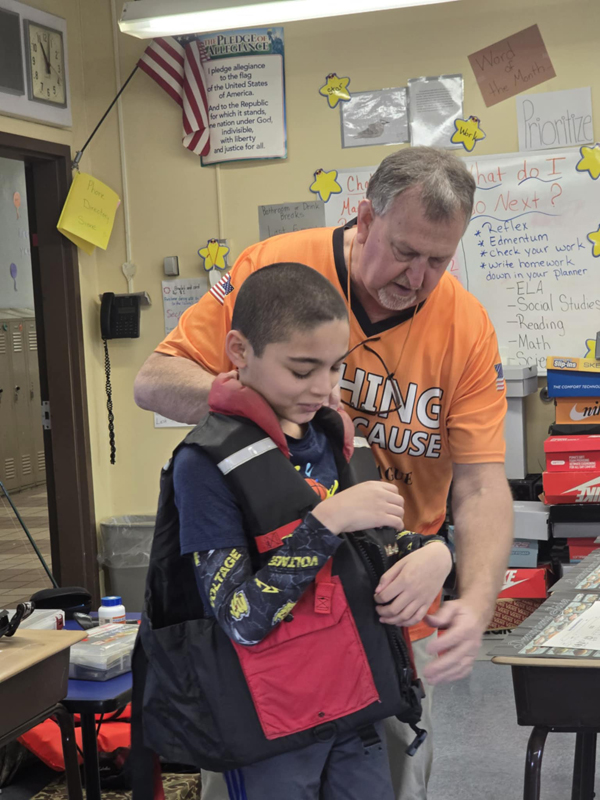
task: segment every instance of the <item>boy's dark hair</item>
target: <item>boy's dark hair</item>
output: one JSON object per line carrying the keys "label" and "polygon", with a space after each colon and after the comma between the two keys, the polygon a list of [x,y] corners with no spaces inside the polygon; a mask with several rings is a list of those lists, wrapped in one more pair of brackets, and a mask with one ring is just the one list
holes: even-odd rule
{"label": "boy's dark hair", "polygon": [[231,328],[240,332],[248,339],[256,355],[261,357],[267,344],[285,341],[295,330],[308,331],[325,322],[348,319],[348,315],[345,303],[341,295],[329,281],[317,271],[301,263],[277,263],[262,268],[249,276],[240,287],[234,308]]}

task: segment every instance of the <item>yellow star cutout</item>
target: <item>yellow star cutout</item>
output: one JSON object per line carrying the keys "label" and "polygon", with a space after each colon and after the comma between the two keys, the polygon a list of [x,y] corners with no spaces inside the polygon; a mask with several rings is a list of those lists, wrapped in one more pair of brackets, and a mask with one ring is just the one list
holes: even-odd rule
{"label": "yellow star cutout", "polygon": [[474,116],[470,116],[467,120],[457,119],[454,123],[456,131],[451,138],[451,142],[455,144],[462,144],[467,151],[472,151],[477,141],[481,140],[485,138],[485,133],[479,128],[480,120]]}
{"label": "yellow star cutout", "polygon": [[576,166],[577,171],[583,172],[587,171],[594,180],[597,180],[600,176],[600,144],[595,144],[594,147],[590,147],[582,146],[580,150],[581,154],[581,159]]}
{"label": "yellow star cutout", "polygon": [[585,357],[587,359],[600,360],[600,358],[597,359],[595,350],[596,350],[596,339],[587,339],[586,342],[587,351]]}
{"label": "yellow star cutout", "polygon": [[320,94],[328,98],[330,108],[335,108],[340,101],[346,102],[352,99],[347,87],[351,79],[346,77],[340,78],[334,73],[330,73],[326,78],[327,83],[318,90]]}
{"label": "yellow star cutout", "polygon": [[336,179],[338,174],[337,170],[332,170],[327,172],[322,169],[318,169],[314,174],[315,179],[313,183],[310,187],[310,191],[316,194],[319,194],[322,201],[327,202],[332,194],[337,194],[342,192],[342,187],[338,184]]}
{"label": "yellow star cutout", "polygon": [[595,257],[600,257],[600,225],[597,230],[593,232],[588,233],[587,237],[589,241],[593,244],[592,255]]}
{"label": "yellow star cutout", "polygon": [[229,252],[229,247],[219,243],[218,239],[211,239],[207,241],[207,246],[198,250],[198,253],[204,261],[204,267],[207,272],[214,267],[223,270],[227,268],[224,258]]}

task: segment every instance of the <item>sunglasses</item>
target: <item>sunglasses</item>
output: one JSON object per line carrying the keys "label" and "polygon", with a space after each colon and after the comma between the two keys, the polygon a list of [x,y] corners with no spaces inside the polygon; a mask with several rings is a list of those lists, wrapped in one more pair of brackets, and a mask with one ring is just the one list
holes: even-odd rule
{"label": "sunglasses", "polygon": [[400,412],[404,406],[395,378],[394,372],[389,369],[381,355],[376,350],[368,345],[380,341],[380,337],[371,337],[357,344],[348,351],[345,358],[362,346],[368,352],[376,357],[382,365],[385,375],[384,387],[386,382],[389,384],[394,405],[390,402],[390,406],[386,411],[376,410],[372,411],[364,408],[357,407],[342,399],[342,403],[352,409],[371,416],[380,416],[384,414]]}

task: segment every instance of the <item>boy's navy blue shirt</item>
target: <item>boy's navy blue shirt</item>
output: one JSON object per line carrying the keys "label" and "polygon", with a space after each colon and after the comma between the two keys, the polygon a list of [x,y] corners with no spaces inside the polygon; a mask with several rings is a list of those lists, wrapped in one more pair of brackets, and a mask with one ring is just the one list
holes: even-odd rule
{"label": "boy's navy blue shirt", "polygon": [[[175,456],[173,470],[175,499],[180,521],[180,550],[182,555],[216,549],[248,546],[241,510],[218,468],[202,450],[193,444],[182,448]],[[306,433],[301,439],[286,437],[290,451],[291,462],[307,480],[322,484],[331,496],[338,488],[338,474],[332,449],[327,437],[317,424],[309,423]]]}

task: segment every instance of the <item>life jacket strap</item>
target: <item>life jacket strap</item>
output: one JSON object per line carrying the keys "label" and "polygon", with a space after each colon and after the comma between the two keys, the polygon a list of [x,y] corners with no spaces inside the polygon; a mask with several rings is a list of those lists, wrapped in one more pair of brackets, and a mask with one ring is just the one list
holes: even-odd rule
{"label": "life jacket strap", "polygon": [[255,537],[255,543],[259,552],[264,553],[282,546],[284,539],[292,535],[294,531],[300,524],[302,520],[297,519],[282,526],[268,533]]}
{"label": "life jacket strap", "polygon": [[330,557],[317,575],[315,581],[315,594],[314,609],[316,614],[330,614],[332,610],[332,601],[335,585],[332,580],[332,566],[333,558]]}

